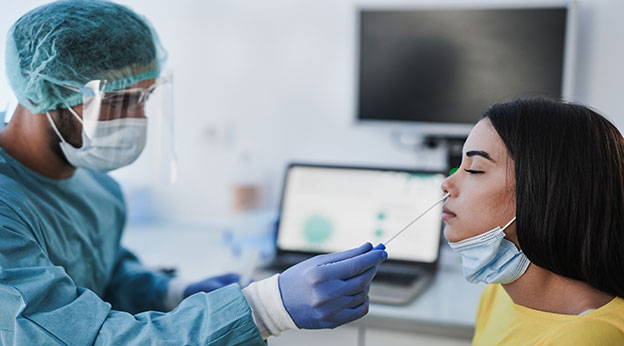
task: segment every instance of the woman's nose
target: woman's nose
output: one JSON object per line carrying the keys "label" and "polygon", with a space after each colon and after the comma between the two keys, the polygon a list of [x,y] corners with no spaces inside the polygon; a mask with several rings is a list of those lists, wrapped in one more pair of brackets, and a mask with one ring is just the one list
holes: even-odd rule
{"label": "woman's nose", "polygon": [[453,175],[450,175],[442,181],[441,186],[442,191],[446,194],[447,193],[451,193],[451,197],[453,194],[453,186],[452,179]]}

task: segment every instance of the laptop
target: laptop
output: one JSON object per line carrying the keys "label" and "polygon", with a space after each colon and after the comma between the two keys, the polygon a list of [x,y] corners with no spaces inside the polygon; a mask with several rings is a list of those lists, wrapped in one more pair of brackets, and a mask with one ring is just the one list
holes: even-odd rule
{"label": "laptop", "polygon": [[[441,184],[446,174],[439,172],[398,169],[336,166],[294,163],[289,165],[285,174],[276,239],[276,258],[264,272],[279,272],[299,262],[319,254],[342,251],[359,246],[368,241],[374,245],[387,240],[442,197]],[[441,215],[443,209],[439,206],[432,210],[387,246],[388,259],[378,267],[378,272],[371,285],[370,298],[372,302],[400,305],[408,303],[431,282],[438,263],[442,228]]]}

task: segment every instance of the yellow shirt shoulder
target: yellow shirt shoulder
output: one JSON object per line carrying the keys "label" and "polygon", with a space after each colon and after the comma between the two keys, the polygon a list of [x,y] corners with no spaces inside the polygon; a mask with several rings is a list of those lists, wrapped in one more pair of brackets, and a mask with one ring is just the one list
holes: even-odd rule
{"label": "yellow shirt shoulder", "polygon": [[487,286],[482,295],[478,310],[473,345],[619,345],[624,345],[624,299],[618,297],[596,310],[584,315],[569,315],[550,313],[531,309],[515,304],[499,284]]}

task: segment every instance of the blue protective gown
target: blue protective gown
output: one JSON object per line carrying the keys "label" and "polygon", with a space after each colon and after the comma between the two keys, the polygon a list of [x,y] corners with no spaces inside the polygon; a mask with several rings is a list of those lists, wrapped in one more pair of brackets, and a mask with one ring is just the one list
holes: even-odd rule
{"label": "blue protective gown", "polygon": [[135,256],[119,245],[125,219],[125,207],[120,188],[114,180],[105,174],[79,168],[71,178],[59,180],[44,177],[23,166],[0,148],[0,345],[161,345],[265,345],[252,318],[251,310],[237,285],[231,285],[213,292],[196,294],[186,299],[173,311],[165,313],[163,303],[170,277],[166,275],[153,273],[143,268]]}

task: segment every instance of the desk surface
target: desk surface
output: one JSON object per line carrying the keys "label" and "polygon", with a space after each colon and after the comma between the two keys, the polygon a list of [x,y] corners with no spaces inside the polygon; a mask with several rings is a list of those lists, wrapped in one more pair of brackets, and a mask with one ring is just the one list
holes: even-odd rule
{"label": "desk surface", "polygon": [[[242,258],[240,244],[245,242],[244,238],[239,239],[238,245],[233,245],[231,232],[222,226],[214,225],[185,225],[181,223],[161,223],[149,225],[129,225],[121,242],[136,254],[148,267],[175,267],[179,277],[188,280],[196,280],[229,271],[241,272],[245,264]],[[372,304],[367,316],[353,323],[357,326],[382,328],[458,336],[468,338],[472,335],[479,298],[484,286],[467,283],[461,274],[459,258],[445,246],[441,252],[440,269],[429,287],[410,304],[403,306]],[[258,234],[247,233],[250,239],[258,240]],[[247,242],[245,246],[254,246],[253,242]],[[269,243],[265,243],[260,245],[265,248]]]}

